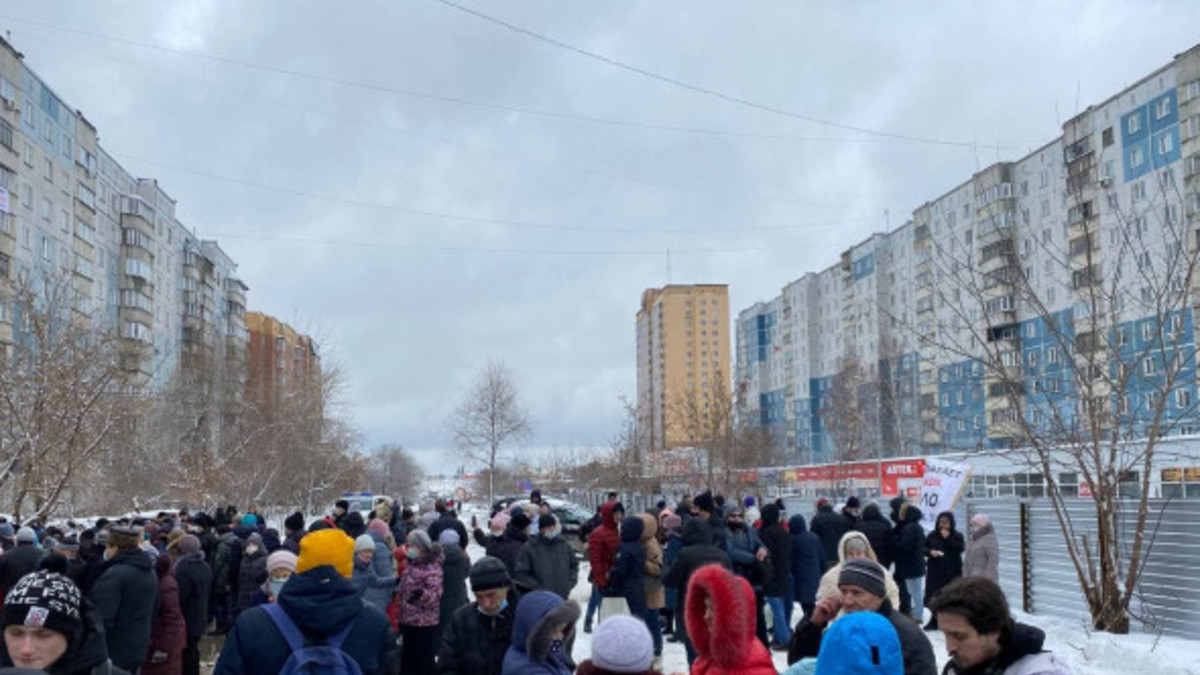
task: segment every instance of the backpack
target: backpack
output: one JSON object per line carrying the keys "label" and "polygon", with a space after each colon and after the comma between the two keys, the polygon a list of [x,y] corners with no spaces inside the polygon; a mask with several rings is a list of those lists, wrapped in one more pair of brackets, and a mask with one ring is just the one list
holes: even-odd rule
{"label": "backpack", "polygon": [[356,621],[351,621],[342,631],[328,638],[326,644],[307,645],[304,636],[291,618],[276,602],[262,606],[288,644],[291,654],[279,671],[279,675],[362,675],[361,669],[354,659],[340,648]]}

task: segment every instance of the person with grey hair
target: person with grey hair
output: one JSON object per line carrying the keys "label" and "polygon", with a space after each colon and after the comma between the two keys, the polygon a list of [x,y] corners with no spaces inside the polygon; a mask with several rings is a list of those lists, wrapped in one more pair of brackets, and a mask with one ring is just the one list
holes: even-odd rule
{"label": "person with grey hair", "polygon": [[999,560],[999,553],[998,540],[989,517],[984,514],[977,514],[971,518],[970,523],[971,529],[970,540],[964,560],[963,576],[986,578],[998,584],[999,580],[998,566]]}

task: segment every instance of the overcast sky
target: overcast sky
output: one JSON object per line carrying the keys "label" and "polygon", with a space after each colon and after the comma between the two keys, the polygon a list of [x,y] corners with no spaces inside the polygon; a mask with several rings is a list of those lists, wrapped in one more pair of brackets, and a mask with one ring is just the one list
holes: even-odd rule
{"label": "overcast sky", "polygon": [[103,146],[137,176],[159,178],[186,224],[221,243],[250,287],[249,305],[313,333],[346,374],[345,410],[370,447],[394,442],[414,451],[429,472],[454,470],[445,421],[488,358],[507,363],[536,422],[531,449],[607,446],[621,422],[620,396],[636,397],[634,321],[642,289],[670,283],[729,283],[732,313],[775,295],[791,280],[833,264],[839,253],[872,233],[902,224],[915,207],[948,191],[993,161],[1015,159],[1058,135],[1062,120],[1144,76],[1197,42],[1200,2],[972,2],[900,3],[630,1],[461,3],[517,27],[678,82],[782,111],[774,113],[602,62],[433,0],[219,2],[215,0],[46,1],[3,4],[0,25],[47,83],[98,127]]}

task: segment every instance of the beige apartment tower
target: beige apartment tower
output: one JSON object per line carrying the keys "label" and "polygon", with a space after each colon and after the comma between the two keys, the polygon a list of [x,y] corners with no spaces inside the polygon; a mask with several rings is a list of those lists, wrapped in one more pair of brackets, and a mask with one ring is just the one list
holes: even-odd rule
{"label": "beige apartment tower", "polygon": [[672,285],[644,291],[637,319],[637,405],[641,446],[652,452],[697,446],[697,439],[691,438],[693,425],[679,419],[686,413],[694,418],[708,414],[714,394],[730,395],[731,388],[728,286],[723,284],[699,284],[695,285]]}

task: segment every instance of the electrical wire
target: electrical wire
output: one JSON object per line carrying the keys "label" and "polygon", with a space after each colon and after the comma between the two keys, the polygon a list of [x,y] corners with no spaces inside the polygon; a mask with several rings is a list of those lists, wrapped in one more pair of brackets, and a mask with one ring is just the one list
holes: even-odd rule
{"label": "electrical wire", "polygon": [[832,128],[918,143],[971,149],[976,145],[972,142],[929,138],[875,129],[842,123],[788,110],[775,106],[756,102],[743,97],[694,84],[633,65],[570,44],[512,23],[450,0],[434,0],[441,4],[551,45],[638,75],[696,93],[753,109]]}
{"label": "electrical wire", "polygon": [[[934,143],[941,146],[974,148],[976,144],[945,141],[934,141],[884,132],[871,132],[873,137],[866,138],[840,137],[819,137],[789,134],[717,129],[645,122],[549,110],[484,101],[401,88],[319,74],[293,69],[254,63],[207,53],[158,45],[92,31],[72,28],[16,16],[0,14],[1,19],[73,35],[77,35],[154,51],[184,56],[238,67],[246,69],[371,91],[458,105],[496,110],[504,112],[612,126],[678,133],[751,139],[846,143],[863,143],[897,141]],[[1020,150],[1024,146],[981,142],[980,147]],[[827,126],[839,126],[835,123],[828,122]],[[848,129],[855,129],[848,125],[840,125]]]}

